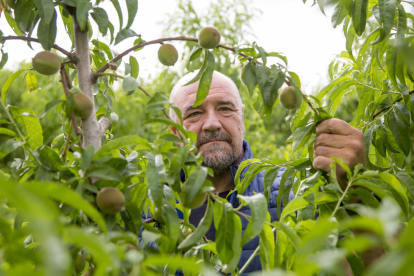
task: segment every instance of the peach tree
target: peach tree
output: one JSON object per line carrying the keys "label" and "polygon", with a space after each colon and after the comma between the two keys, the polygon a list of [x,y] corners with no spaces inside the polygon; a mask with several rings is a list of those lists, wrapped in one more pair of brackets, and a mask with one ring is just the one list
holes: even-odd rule
{"label": "peach tree", "polygon": [[[32,68],[16,70],[1,87],[1,133],[7,138],[2,146],[0,157],[15,156],[0,173],[0,271],[7,275],[167,275],[181,271],[186,275],[242,274],[254,258],[259,257],[263,268],[270,275],[345,275],[345,270],[354,275],[395,275],[412,273],[414,224],[412,220],[414,189],[412,167],[413,63],[413,14],[408,12],[413,5],[410,1],[386,0],[315,0],[323,14],[329,5],[333,27],[342,26],[346,40],[346,50],[336,57],[329,66],[330,83],[315,95],[302,91],[299,76],[288,69],[288,59],[279,52],[268,52],[256,43],[245,45],[220,45],[220,26],[197,29],[197,37],[177,36],[145,41],[130,28],[138,12],[138,0],[126,0],[127,13],[122,13],[119,0],[111,0],[111,7],[118,16],[120,28],[116,31],[101,1],[75,0],[1,0],[1,11],[16,35],[0,34],[0,44],[13,40],[40,43],[44,50],[33,56]],[[199,81],[196,106],[207,97],[214,68],[220,68],[220,51],[230,51],[241,66],[240,77],[250,96],[256,100],[254,106],[261,117],[269,118],[276,109],[288,108],[290,112],[286,119],[293,133],[287,142],[292,143],[290,153],[271,159],[251,159],[240,164],[232,193],[237,192],[241,206],[233,207],[226,198],[217,197],[208,178],[212,171],[201,166],[202,156],[196,151],[196,134],[185,129],[180,111],[161,93],[148,91],[138,82],[139,62],[130,54],[146,47],[159,47],[158,57],[162,64],[173,67],[179,56],[173,43],[184,40],[190,48],[186,70],[200,69],[192,82]],[[354,103],[354,110],[345,117],[365,134],[366,164],[348,168],[342,159],[334,159],[329,175],[312,167],[315,128],[321,121],[334,117],[342,118],[346,106]],[[120,117],[112,111],[113,96],[109,87],[119,80],[125,93],[140,90],[150,98],[146,108],[159,114],[145,123],[176,127],[183,135],[175,136],[166,129],[157,139],[150,140],[134,135],[115,137],[111,134]],[[39,89],[38,79],[58,74],[62,95],[45,105],[45,114],[53,112],[61,121],[58,135],[43,127],[35,113],[26,107],[8,105],[8,91],[13,82],[23,74],[28,90]],[[272,184],[280,171],[282,175],[277,200],[278,221],[271,221],[267,208]],[[242,196],[252,179],[265,169],[264,194]],[[245,263],[238,267],[242,246],[258,236],[259,245]],[[190,212],[204,201],[208,201],[205,215],[197,227],[189,223]],[[63,24],[72,43],[70,51],[62,48],[56,38],[58,23]],[[134,45],[119,54],[110,48],[131,36],[135,38]],[[347,172],[348,182],[344,190],[339,186],[335,172],[339,166]],[[92,26],[111,40],[107,43],[91,38]],[[217,232],[215,242],[204,237],[213,221]],[[366,261],[364,255],[376,249],[382,252],[377,260]],[[7,63],[8,55],[2,49],[1,68]],[[242,236],[241,220],[248,220],[248,226]],[[239,211],[242,206],[250,207],[251,216]],[[175,121],[169,117],[169,107],[177,114]],[[181,172],[187,177],[185,183],[181,183]],[[122,62],[126,65],[124,71],[118,69]],[[288,201],[291,190],[295,197]]]}

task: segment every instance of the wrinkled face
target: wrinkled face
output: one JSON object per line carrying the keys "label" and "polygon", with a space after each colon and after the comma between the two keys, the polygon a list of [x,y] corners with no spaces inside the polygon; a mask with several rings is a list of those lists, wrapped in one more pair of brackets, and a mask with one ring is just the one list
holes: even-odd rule
{"label": "wrinkled face", "polygon": [[[180,88],[174,100],[174,106],[178,107],[183,115],[184,127],[188,130],[194,131],[197,135],[197,147],[201,152],[204,158],[203,165],[212,168],[215,174],[218,175],[222,173],[232,165],[239,161],[242,151],[243,135],[245,131],[243,113],[244,108],[238,100],[238,92],[236,87],[225,77],[214,73],[209,93],[207,97],[200,106],[194,107],[198,82],[184,87]],[[175,134],[177,134],[176,130],[172,129]]]}

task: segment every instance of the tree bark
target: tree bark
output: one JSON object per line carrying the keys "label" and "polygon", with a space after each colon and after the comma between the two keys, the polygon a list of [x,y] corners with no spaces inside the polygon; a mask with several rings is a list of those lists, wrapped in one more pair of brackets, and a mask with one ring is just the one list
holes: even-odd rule
{"label": "tree bark", "polygon": [[83,93],[91,99],[93,104],[93,112],[90,117],[82,119],[83,147],[87,147],[91,144],[94,148],[95,152],[101,147],[101,141],[106,129],[110,127],[111,123],[109,119],[105,117],[101,118],[98,123],[95,113],[96,112],[93,91],[93,83],[90,59],[89,47],[88,26],[86,26],[84,31],[81,30],[76,19],[76,15],[72,14],[75,34],[75,46],[77,59],[76,68],[77,68],[79,87]]}

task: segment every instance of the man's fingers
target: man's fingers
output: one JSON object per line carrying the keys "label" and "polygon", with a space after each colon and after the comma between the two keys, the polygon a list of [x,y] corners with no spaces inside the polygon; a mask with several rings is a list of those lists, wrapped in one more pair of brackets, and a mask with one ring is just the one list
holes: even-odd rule
{"label": "man's fingers", "polygon": [[345,135],[350,135],[355,132],[356,129],[354,128],[346,122],[338,119],[333,118],[324,121],[317,126],[316,129],[316,135],[320,135],[322,133],[327,133]]}
{"label": "man's fingers", "polygon": [[344,153],[343,150],[331,147],[323,146],[319,146],[315,148],[314,155],[315,157],[322,156],[329,158],[334,157],[342,157],[343,159],[347,157],[347,153]]}
{"label": "man's fingers", "polygon": [[340,149],[347,148],[348,150],[359,151],[361,147],[362,147],[364,146],[363,142],[365,142],[361,139],[354,139],[350,138],[353,136],[347,136],[335,134],[331,134],[323,133],[316,137],[314,144],[314,149],[315,149],[319,146],[324,146],[336,148]]}
{"label": "man's fingers", "polygon": [[330,165],[333,161],[333,160],[327,157],[323,156],[316,156],[313,162],[313,167],[316,169],[322,170],[328,172],[329,174],[330,170]]}

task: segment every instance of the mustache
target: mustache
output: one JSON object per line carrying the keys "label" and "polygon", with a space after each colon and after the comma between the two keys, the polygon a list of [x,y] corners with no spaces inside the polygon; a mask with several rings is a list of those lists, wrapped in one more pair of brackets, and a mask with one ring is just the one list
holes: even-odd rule
{"label": "mustache", "polygon": [[199,148],[200,148],[200,146],[206,143],[214,141],[225,141],[229,143],[230,144],[232,144],[232,138],[229,134],[224,132],[218,131],[210,132],[212,131],[206,131],[208,132],[203,132],[198,138],[196,143],[196,147]]}

